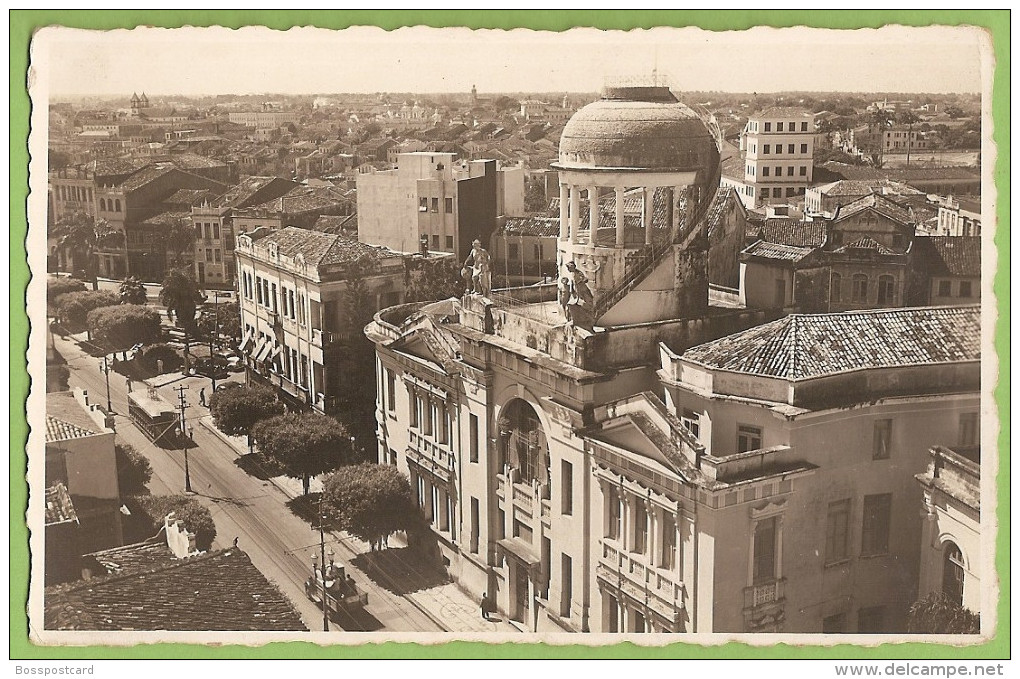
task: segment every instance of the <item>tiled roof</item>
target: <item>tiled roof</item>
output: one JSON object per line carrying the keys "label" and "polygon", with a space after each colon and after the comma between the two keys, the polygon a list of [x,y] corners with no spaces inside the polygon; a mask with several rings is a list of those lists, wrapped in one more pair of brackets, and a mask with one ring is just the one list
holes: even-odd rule
{"label": "tiled roof", "polygon": [[358,220],[357,213],[354,214],[343,216],[333,216],[323,215],[318,217],[315,223],[311,228],[315,231],[331,234],[338,234],[345,231],[357,233]]}
{"label": "tiled roof", "polygon": [[350,205],[356,202],[348,193],[332,187],[318,187],[296,186],[284,195],[253,206],[246,209],[257,210],[261,209],[276,213],[296,214],[341,205]]}
{"label": "tiled roof", "polygon": [[825,224],[821,222],[803,222],[798,220],[782,218],[768,218],[759,229],[759,238],[765,242],[799,247],[819,247],[824,243],[826,233]]}
{"label": "tiled roof", "polygon": [[169,210],[153,215],[145,219],[143,223],[148,225],[159,226],[171,226],[176,224],[183,220],[187,222],[191,216],[190,210]]}
{"label": "tiled roof", "polygon": [[173,205],[184,205],[193,206],[198,204],[204,199],[210,196],[211,192],[207,189],[179,189],[164,200],[164,204]]}
{"label": "tiled roof", "polygon": [[981,327],[979,306],[910,308],[810,315],[793,315],[689,349],[681,358],[711,368],[795,380],[862,369],[927,364],[940,364],[979,360]]}
{"label": "tiled roof", "polygon": [[323,266],[353,262],[365,257],[376,259],[396,255],[387,249],[362,243],[355,237],[342,234],[330,234],[294,227],[287,227],[270,234],[258,241],[259,246],[272,243],[276,245],[280,254],[292,258],[302,255],[307,264]]}
{"label": "tiled roof", "polygon": [[502,230],[504,234],[522,236],[554,237],[558,235],[559,231],[559,218],[537,217],[508,217]]}
{"label": "tiled roof", "polygon": [[131,175],[122,182],[118,188],[124,191],[134,191],[162,177],[167,174],[177,169],[170,163],[157,163],[148,166]]}
{"label": "tiled roof", "polygon": [[[151,566],[142,565],[137,569],[54,587],[46,590],[44,597],[44,624],[47,629],[66,630],[271,631],[307,631],[290,601],[258,571],[246,554],[237,547],[161,563],[155,558]],[[148,551],[153,547],[144,544],[141,549]]]}
{"label": "tiled roof", "polygon": [[934,236],[920,237],[914,239],[914,255],[922,258],[924,272],[933,276],[979,277],[981,273],[981,240],[979,236]]}
{"label": "tiled roof", "polygon": [[847,179],[836,181],[818,188],[819,192],[827,196],[850,196],[859,197],[874,192],[886,194],[907,195],[925,195],[920,191],[904,184],[884,179],[862,180],[853,180]]}
{"label": "tiled roof", "polygon": [[45,489],[45,526],[62,523],[79,522],[75,511],[70,494],[64,484],[59,482],[55,485]]}
{"label": "tiled roof", "polygon": [[870,209],[889,219],[905,225],[914,223],[914,217],[909,209],[877,193],[870,193],[839,208],[833,218],[834,223],[864,211]]}
{"label": "tiled roof", "polygon": [[137,171],[146,165],[149,161],[141,159],[128,157],[130,158],[106,158],[97,160],[90,163],[90,168],[96,175],[103,176],[108,175],[127,174]]}
{"label": "tiled roof", "polygon": [[170,156],[170,161],[176,166],[184,170],[206,168],[226,167],[225,163],[219,160],[191,153],[184,153],[182,154],[175,154]]}
{"label": "tiled roof", "polygon": [[727,212],[727,208],[731,199],[739,206],[740,202],[735,193],[735,189],[724,187],[720,187],[716,192],[709,207],[706,212],[704,219],[707,226],[707,231],[710,236],[715,234],[724,216]]}
{"label": "tiled roof", "polygon": [[867,236],[864,236],[852,242],[844,245],[835,250],[836,253],[846,253],[852,250],[874,250],[880,254],[887,255],[900,254],[895,251],[883,245],[872,238]]}
{"label": "tiled roof", "polygon": [[799,247],[782,244],[772,243],[759,240],[743,250],[742,254],[748,256],[782,261],[797,262],[801,260],[812,252],[814,248],[804,247]]}
{"label": "tiled roof", "polygon": [[246,178],[226,191],[223,195],[213,202],[213,207],[235,207],[244,205],[247,201],[251,200],[255,194],[277,179],[276,177],[254,176],[246,177]]}
{"label": "tiled roof", "polygon": [[78,438],[82,438],[95,435],[99,433],[95,431],[73,424],[64,421],[51,416],[47,415],[46,422],[46,442],[54,442]]}

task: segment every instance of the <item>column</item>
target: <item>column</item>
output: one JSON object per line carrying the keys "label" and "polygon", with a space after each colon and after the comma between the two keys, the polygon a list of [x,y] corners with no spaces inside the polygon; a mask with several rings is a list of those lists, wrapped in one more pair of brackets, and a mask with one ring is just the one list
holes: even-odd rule
{"label": "column", "polygon": [[648,563],[653,566],[658,566],[661,562],[661,554],[659,554],[661,539],[659,535],[661,522],[660,517],[661,510],[655,505],[649,502],[649,539],[648,543],[649,551],[649,559]]}
{"label": "column", "polygon": [[616,243],[617,248],[623,247],[625,243],[625,227],[624,204],[624,196],[625,188],[621,186],[614,187],[616,204],[615,209]]}
{"label": "column", "polygon": [[560,221],[559,240],[564,241],[568,239],[569,199],[569,190],[568,185],[564,183],[559,183],[559,215]]}
{"label": "column", "polygon": [[572,184],[569,188],[569,219],[570,241],[572,244],[576,244],[578,240],[580,200],[580,188]]}
{"label": "column", "polygon": [[652,244],[652,216],[653,210],[654,186],[651,191],[646,187],[642,187],[642,221],[645,231],[645,244]]}
{"label": "column", "polygon": [[589,245],[594,246],[599,222],[599,205],[598,196],[599,192],[597,186],[593,185],[588,188],[589,208]]}

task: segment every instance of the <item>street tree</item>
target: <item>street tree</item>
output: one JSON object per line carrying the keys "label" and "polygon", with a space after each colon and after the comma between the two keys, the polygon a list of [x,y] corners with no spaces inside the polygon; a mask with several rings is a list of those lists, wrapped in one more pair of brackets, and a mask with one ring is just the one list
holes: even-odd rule
{"label": "street tree", "polygon": [[47,278],[47,302],[51,310],[56,308],[59,303],[59,297],[65,294],[73,292],[82,292],[86,291],[86,286],[80,281],[72,278],[64,277],[51,277]]}
{"label": "street tree", "polygon": [[106,220],[98,219],[83,211],[75,211],[59,219],[53,228],[50,235],[57,240],[58,248],[68,251],[71,255],[75,270],[84,270],[86,280],[91,282],[94,290],[98,290],[95,253],[99,248],[115,245],[123,240],[123,234],[112,228]]}
{"label": "street tree", "polygon": [[122,495],[145,494],[146,487],[152,476],[152,469],[148,459],[129,444],[116,443],[115,448],[115,456],[119,489]]}
{"label": "street tree", "polygon": [[980,634],[980,619],[978,615],[968,610],[942,592],[930,594],[914,603],[909,610],[907,632],[914,634]]}
{"label": "street tree", "polygon": [[150,495],[136,495],[131,498],[134,505],[139,508],[152,524],[153,531],[159,531],[167,515],[173,513],[176,519],[180,520],[187,530],[195,534],[197,549],[202,550],[209,550],[216,535],[216,528],[209,509],[192,497],[185,495],[156,496]]}
{"label": "street tree", "polygon": [[371,544],[374,548],[381,540],[396,531],[408,530],[417,526],[418,511],[412,499],[411,489],[407,478],[393,466],[365,463],[343,467],[327,475],[323,481],[323,503],[329,514],[339,528]]}
{"label": "street tree", "polygon": [[910,110],[905,110],[896,115],[896,119],[899,124],[907,125],[908,131],[906,149],[907,150],[906,163],[909,167],[910,157],[910,151],[913,144],[913,136],[912,134],[914,125],[921,121],[918,115]]}
{"label": "street tree", "polygon": [[57,304],[55,311],[60,322],[66,324],[77,331],[85,327],[88,313],[95,309],[119,304],[120,300],[119,295],[111,291],[97,291],[87,290],[85,291],[71,292],[60,295]]}
{"label": "street tree", "polygon": [[258,422],[284,413],[285,408],[271,388],[257,386],[253,387],[240,387],[214,392],[209,399],[209,406],[215,426],[221,431],[232,436],[247,436],[250,451],[253,445],[252,429]]}
{"label": "street tree", "polygon": [[173,316],[174,322],[184,330],[185,338],[185,369],[188,370],[189,342],[189,336],[194,330],[196,310],[199,304],[204,300],[204,296],[198,285],[187,268],[174,268],[167,271],[162,284],[159,297],[161,302]]}
{"label": "street tree", "polygon": [[121,304],[114,306],[100,307],[89,312],[87,318],[87,326],[94,340],[110,352],[125,352],[138,344],[150,344],[158,341],[161,336],[160,317],[157,311],[149,307],[131,304]]}
{"label": "street tree", "polygon": [[196,322],[199,330],[203,335],[213,337],[217,332],[236,338],[241,335],[240,315],[238,303],[224,303],[213,305],[209,305],[203,308]]}
{"label": "street tree", "polygon": [[132,276],[127,278],[120,283],[119,290],[120,298],[122,303],[127,304],[144,305],[147,301],[147,294],[144,284],[138,279]]}
{"label": "street tree", "polygon": [[155,244],[164,260],[166,269],[176,269],[182,266],[182,257],[184,253],[193,251],[196,238],[196,232],[188,219],[181,213],[171,213],[166,218],[160,229],[155,232]]}
{"label": "street tree", "polygon": [[353,448],[347,428],[335,419],[314,413],[288,413],[259,421],[252,429],[252,436],[259,452],[271,463],[280,467],[286,476],[302,479],[304,494],[308,494],[311,477],[333,470],[353,460]]}

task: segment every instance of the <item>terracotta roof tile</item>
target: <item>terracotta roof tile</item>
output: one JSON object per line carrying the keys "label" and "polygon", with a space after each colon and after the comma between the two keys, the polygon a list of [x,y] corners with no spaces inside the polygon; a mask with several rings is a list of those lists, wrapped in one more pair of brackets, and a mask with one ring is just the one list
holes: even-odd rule
{"label": "terracotta roof tile", "polygon": [[979,277],[981,273],[981,243],[980,236],[920,236],[914,239],[914,255],[922,258],[925,273],[936,276],[943,275],[966,277]]}
{"label": "terracotta roof tile", "polygon": [[889,255],[900,254],[893,250],[883,245],[872,238],[867,236],[863,236],[850,243],[844,245],[834,250],[837,253],[846,253],[852,250],[873,250],[884,255]]}
{"label": "terracotta roof tile", "polygon": [[[290,601],[257,570],[243,550],[232,548],[151,565],[91,579],[48,588],[44,596],[44,624],[47,629],[71,630],[271,631],[307,630]],[[152,544],[135,546],[141,551],[152,551]]]}
{"label": "terracotta roof tile", "polygon": [[64,421],[48,415],[46,419],[46,443],[54,442],[97,435],[99,432],[92,430],[73,424]]}
{"label": "terracotta roof tile", "polygon": [[799,247],[782,244],[772,243],[760,240],[743,250],[742,254],[751,257],[757,257],[774,260],[796,262],[801,260],[812,252],[814,248],[804,247]]}
{"label": "terracotta roof tile", "polygon": [[70,494],[63,483],[59,482],[55,485],[45,489],[45,525],[73,522],[78,523],[78,518]]}
{"label": "terracotta roof tile", "polygon": [[849,217],[870,209],[891,220],[904,225],[913,224],[915,220],[911,210],[877,193],[872,193],[855,200],[839,208],[833,218],[833,222],[838,222]]}
{"label": "terracotta roof tile", "polygon": [[364,257],[379,259],[390,256],[397,256],[393,252],[385,248],[361,243],[356,237],[344,234],[331,234],[294,227],[287,227],[270,234],[258,241],[258,245],[275,244],[280,254],[292,258],[302,255],[307,264],[321,266],[353,262]]}
{"label": "terracotta roof tile", "polygon": [[504,234],[521,236],[556,237],[559,232],[559,218],[533,217],[508,217],[502,230]]}
{"label": "terracotta roof tile", "polygon": [[797,247],[819,247],[825,242],[826,228],[824,222],[803,222],[798,220],[781,218],[768,218],[759,229],[758,236],[761,240],[772,243]]}
{"label": "terracotta roof tile", "polygon": [[980,360],[980,308],[975,306],[962,307],[927,307],[811,315],[793,315],[689,349],[681,358],[711,368],[795,380],[861,369],[924,364],[940,364]]}

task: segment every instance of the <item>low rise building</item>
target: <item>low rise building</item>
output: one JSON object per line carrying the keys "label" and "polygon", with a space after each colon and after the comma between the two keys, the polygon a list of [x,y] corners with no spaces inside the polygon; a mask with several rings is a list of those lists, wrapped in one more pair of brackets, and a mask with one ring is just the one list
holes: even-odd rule
{"label": "low rise building", "polygon": [[352,276],[363,280],[372,310],[400,303],[403,299],[405,270],[402,256],[387,249],[365,245],[348,234],[331,234],[293,227],[273,230],[264,227],[237,237],[236,256],[240,298],[240,318],[243,337],[240,348],[245,356],[251,382],[271,385],[291,407],[334,413],[337,396],[345,389],[358,389],[345,382],[342,366],[344,348],[358,332],[344,316],[344,295]]}
{"label": "low rise building", "polygon": [[951,195],[939,202],[937,229],[936,234],[950,236],[981,236],[981,206],[979,198],[955,198]]}

